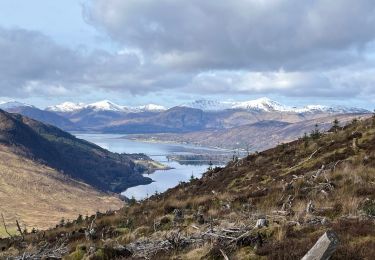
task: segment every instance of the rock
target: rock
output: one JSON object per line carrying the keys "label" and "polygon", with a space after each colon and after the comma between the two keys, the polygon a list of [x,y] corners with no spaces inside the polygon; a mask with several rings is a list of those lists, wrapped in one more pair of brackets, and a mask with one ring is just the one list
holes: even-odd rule
{"label": "rock", "polygon": [[266,227],[268,226],[268,222],[265,218],[261,218],[259,219],[258,219],[256,223],[255,228],[259,228]]}
{"label": "rock", "polygon": [[338,246],[339,242],[337,235],[332,231],[328,231],[322,235],[316,243],[308,252],[302,259],[303,260],[328,260],[336,250]]}

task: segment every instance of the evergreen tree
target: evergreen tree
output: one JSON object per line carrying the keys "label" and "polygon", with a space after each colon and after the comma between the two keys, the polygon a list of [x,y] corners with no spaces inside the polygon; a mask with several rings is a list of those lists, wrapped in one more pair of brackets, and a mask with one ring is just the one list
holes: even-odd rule
{"label": "evergreen tree", "polygon": [[332,128],[334,132],[337,132],[340,126],[339,124],[340,124],[339,120],[336,118],[335,118],[332,124],[333,124]]}
{"label": "evergreen tree", "polygon": [[315,124],[315,128],[314,129],[311,133],[311,135],[310,133],[311,138],[315,140],[320,138],[321,134],[321,132],[320,132],[318,124]]}
{"label": "evergreen tree", "polygon": [[209,163],[208,171],[211,171],[213,168],[213,164],[211,160]]}
{"label": "evergreen tree", "polygon": [[80,214],[79,213],[77,220],[75,221],[79,224],[83,222],[83,216]]}

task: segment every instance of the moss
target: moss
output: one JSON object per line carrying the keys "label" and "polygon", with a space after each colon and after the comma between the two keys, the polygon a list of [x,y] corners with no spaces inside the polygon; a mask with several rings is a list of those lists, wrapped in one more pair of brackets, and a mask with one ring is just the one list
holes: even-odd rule
{"label": "moss", "polygon": [[369,216],[375,216],[375,201],[371,200],[369,200],[365,202],[362,208],[365,213]]}

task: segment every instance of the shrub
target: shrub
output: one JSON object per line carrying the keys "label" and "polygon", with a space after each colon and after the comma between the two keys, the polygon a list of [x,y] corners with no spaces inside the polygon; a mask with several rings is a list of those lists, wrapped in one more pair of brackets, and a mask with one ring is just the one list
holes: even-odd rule
{"label": "shrub", "polygon": [[365,213],[370,216],[375,216],[375,201],[371,200],[367,200],[364,204],[362,208]]}

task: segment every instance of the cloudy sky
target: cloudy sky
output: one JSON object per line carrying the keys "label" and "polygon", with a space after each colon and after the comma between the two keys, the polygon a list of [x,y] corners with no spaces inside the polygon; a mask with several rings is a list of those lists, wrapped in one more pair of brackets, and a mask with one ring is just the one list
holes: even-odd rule
{"label": "cloudy sky", "polygon": [[106,99],[122,104],[135,105],[152,102],[167,105],[174,105],[197,99],[244,100],[266,96],[290,105],[301,105],[311,103],[351,105],[373,109],[375,105],[375,0],[369,0],[203,0],[66,0],[62,1],[40,0],[0,0],[0,100],[16,99],[42,107],[64,101],[89,102]]}

